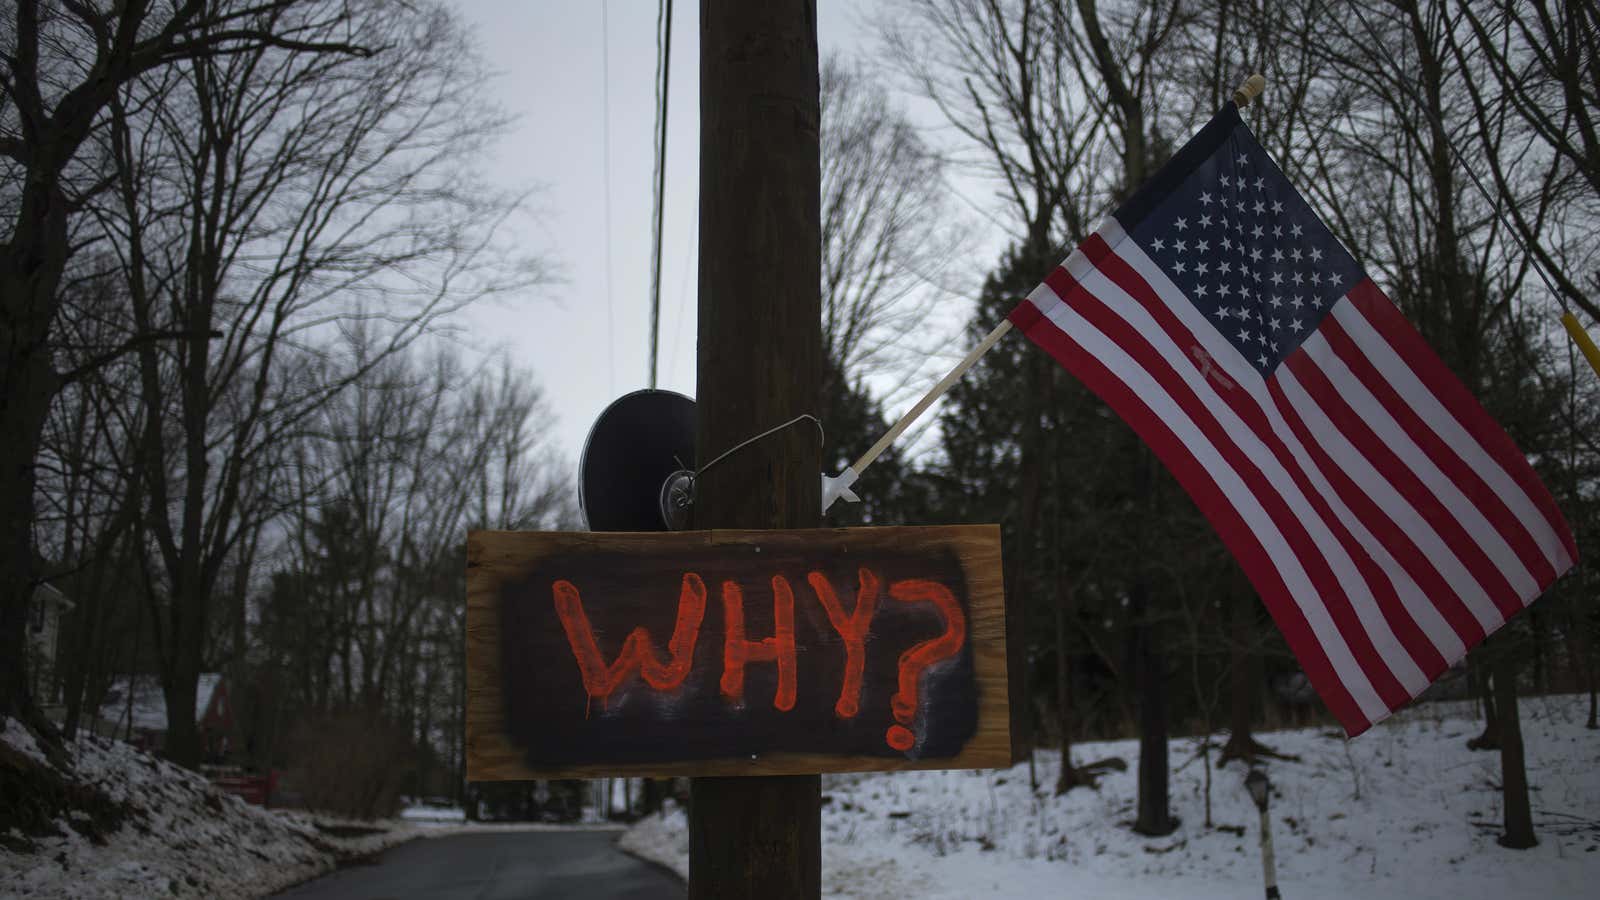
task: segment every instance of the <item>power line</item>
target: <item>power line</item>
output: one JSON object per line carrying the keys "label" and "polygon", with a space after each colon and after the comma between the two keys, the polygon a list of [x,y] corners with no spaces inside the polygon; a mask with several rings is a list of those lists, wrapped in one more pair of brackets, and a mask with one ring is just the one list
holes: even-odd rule
{"label": "power line", "polygon": [[651,310],[648,384],[653,390],[657,383],[660,306],[660,282],[664,212],[664,185],[666,170],[667,130],[670,68],[670,47],[672,12],[672,0],[659,0],[657,34],[658,41],[657,114],[658,128],[656,146],[651,291]]}
{"label": "power line", "polygon": [[602,21],[603,117],[602,127],[603,137],[604,195],[603,221],[604,227],[604,277],[606,301],[607,325],[608,395],[615,395],[615,338],[612,266],[611,193],[612,184],[611,165],[609,71],[609,0],[602,0]]}

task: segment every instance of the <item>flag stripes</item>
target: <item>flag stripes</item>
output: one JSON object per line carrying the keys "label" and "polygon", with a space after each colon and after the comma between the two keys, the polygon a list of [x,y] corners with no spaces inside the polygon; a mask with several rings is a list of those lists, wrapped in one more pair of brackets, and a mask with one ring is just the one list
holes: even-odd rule
{"label": "flag stripes", "polygon": [[1373,285],[1364,279],[1334,305],[1321,326],[1265,378],[1111,218],[1011,313],[1013,323],[1089,386],[1142,436],[1183,485],[1241,563],[1321,696],[1350,734],[1357,734],[1405,703],[1571,565],[1576,552],[1561,516],[1522,456]]}

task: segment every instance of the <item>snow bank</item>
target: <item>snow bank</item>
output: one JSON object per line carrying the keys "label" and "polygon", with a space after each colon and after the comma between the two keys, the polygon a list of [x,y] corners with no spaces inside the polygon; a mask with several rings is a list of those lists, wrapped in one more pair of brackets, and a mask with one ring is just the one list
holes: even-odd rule
{"label": "snow bank", "polygon": [[[1522,715],[1538,847],[1518,852],[1497,846],[1500,820],[1499,754],[1467,751],[1465,741],[1480,730],[1467,704],[1430,704],[1395,717],[1354,741],[1318,728],[1261,735],[1263,742],[1302,761],[1267,764],[1275,792],[1270,806],[1280,885],[1286,897],[1304,898],[1415,898],[1588,897],[1600,879],[1600,732],[1585,730],[1579,698],[1524,699]],[[824,776],[823,895],[866,898],[911,894],[922,897],[1227,898],[1261,895],[1256,811],[1242,787],[1244,769],[1238,762],[1212,773],[1213,829],[1204,828],[1203,773],[1196,739],[1178,739],[1170,744],[1172,810],[1182,821],[1176,833],[1163,838],[1138,837],[1129,827],[1135,814],[1137,745],[1132,741],[1080,744],[1073,751],[1077,763],[1121,755],[1131,768],[1105,776],[1098,787],[1052,796],[1059,754],[1038,752],[1039,791],[1030,791],[1026,763],[1009,770]],[[686,820],[681,809],[640,821],[621,840],[622,848],[688,875]]]}
{"label": "snow bank", "polygon": [[407,805],[401,810],[400,819],[410,822],[445,823],[460,823],[465,821],[465,810],[456,807],[423,803],[412,803]]}
{"label": "snow bank", "polygon": [[47,758],[31,734],[18,720],[7,718],[4,722],[4,728],[0,735],[0,740],[36,763],[42,765],[48,765]]}
{"label": "snow bank", "polygon": [[[56,835],[25,835],[13,828],[0,844],[0,894],[15,898],[254,897],[268,894],[334,868],[342,860],[365,856],[417,835],[413,829],[388,823],[348,823],[250,806],[213,788],[204,778],[119,742],[85,735],[72,746],[73,771],[66,776],[71,782],[94,791],[123,812],[121,827],[98,840],[77,810],[66,810],[55,823]],[[41,765],[45,761],[28,732],[12,720],[0,737],[8,746]]]}

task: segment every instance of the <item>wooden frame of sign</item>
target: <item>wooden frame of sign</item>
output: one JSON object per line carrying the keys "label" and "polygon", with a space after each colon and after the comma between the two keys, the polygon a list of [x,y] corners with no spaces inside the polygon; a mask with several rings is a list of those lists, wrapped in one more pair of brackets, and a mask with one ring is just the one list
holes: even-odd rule
{"label": "wooden frame of sign", "polygon": [[475,781],[611,776],[769,775],[905,769],[1003,767],[1011,764],[1006,635],[998,525],[647,533],[471,532],[467,544],[466,713],[467,779]]}

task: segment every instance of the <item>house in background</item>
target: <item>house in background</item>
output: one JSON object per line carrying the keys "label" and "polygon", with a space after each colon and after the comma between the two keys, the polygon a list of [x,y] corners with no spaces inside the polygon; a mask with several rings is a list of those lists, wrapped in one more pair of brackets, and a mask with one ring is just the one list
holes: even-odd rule
{"label": "house in background", "polygon": [[73,604],[61,591],[48,584],[42,584],[33,591],[28,624],[28,661],[31,692],[38,704],[47,709],[59,703],[60,680],[57,676],[58,645],[60,641],[62,618],[73,609]]}
{"label": "house in background", "polygon": [[[159,752],[164,749],[168,724],[166,701],[158,676],[139,675],[134,677],[122,676],[114,680],[98,712],[96,732],[126,741],[151,752]],[[204,673],[198,677],[195,716],[200,735],[203,761],[219,761],[227,756],[232,728],[232,705],[223,676],[218,673]]]}

